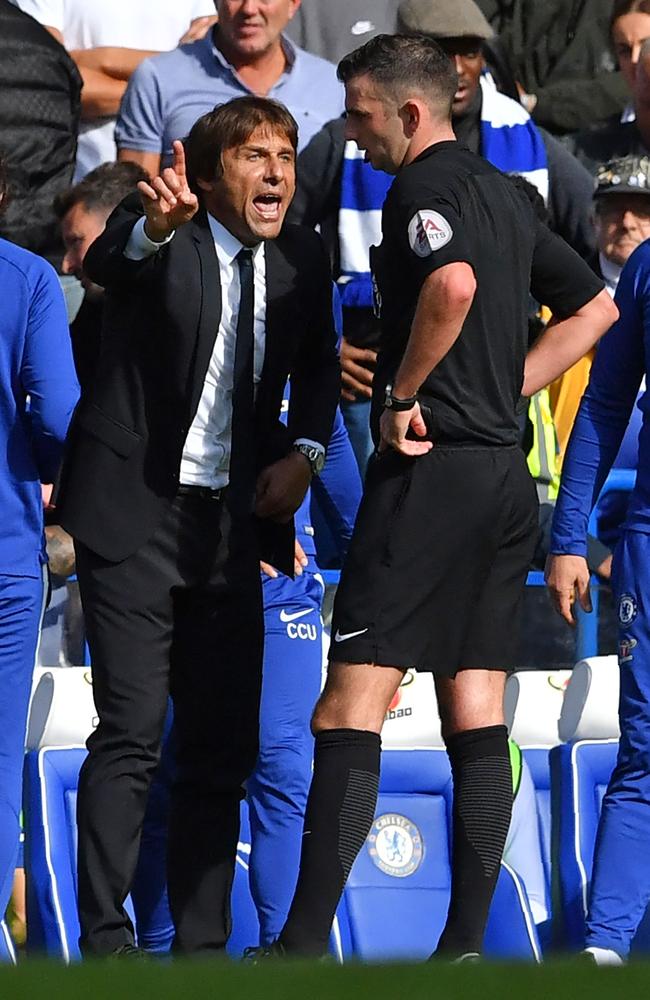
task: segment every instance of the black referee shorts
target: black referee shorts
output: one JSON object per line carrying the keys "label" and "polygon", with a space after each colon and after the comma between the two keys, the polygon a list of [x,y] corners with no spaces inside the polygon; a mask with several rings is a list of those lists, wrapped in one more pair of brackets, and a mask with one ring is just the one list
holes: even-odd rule
{"label": "black referee shorts", "polygon": [[420,670],[453,677],[460,668],[509,669],[516,665],[522,591],[537,540],[537,495],[520,447],[435,446],[429,454],[411,460],[391,450],[371,460],[365,491],[334,605],[330,653],[330,661],[379,664]]}

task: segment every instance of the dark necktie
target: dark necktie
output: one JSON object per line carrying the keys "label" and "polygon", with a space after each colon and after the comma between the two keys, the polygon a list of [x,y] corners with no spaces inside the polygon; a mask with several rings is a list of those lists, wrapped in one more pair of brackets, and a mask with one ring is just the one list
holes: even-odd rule
{"label": "dark necktie", "polygon": [[232,428],[230,470],[229,478],[234,511],[241,514],[250,513],[253,507],[255,480],[254,372],[254,277],[252,251],[244,248],[237,255],[240,283],[240,297],[236,331],[236,342],[233,377],[232,408]]}

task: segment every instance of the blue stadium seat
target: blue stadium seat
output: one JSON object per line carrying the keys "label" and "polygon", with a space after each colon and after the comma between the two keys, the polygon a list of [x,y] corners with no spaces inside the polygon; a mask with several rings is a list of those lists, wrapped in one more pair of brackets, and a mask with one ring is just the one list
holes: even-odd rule
{"label": "blue stadium seat", "polygon": [[[27,949],[69,962],[80,959],[78,937],[76,852],[77,848],[76,802],[79,771],[86,755],[85,747],[46,747],[26,754],[24,784],[25,859],[27,885]],[[250,834],[246,802],[242,806],[240,839],[232,898],[233,930],[228,945],[228,953],[235,957],[241,955],[245,947],[258,944],[259,927],[248,885],[248,856],[250,852]],[[3,938],[0,933],[0,962],[3,957]],[[134,921],[129,898],[126,907]]]}
{"label": "blue stadium seat", "polygon": [[16,955],[13,941],[5,920],[0,921],[0,964],[5,963],[16,964]]}
{"label": "blue stadium seat", "polygon": [[[549,911],[551,910],[552,889],[551,868],[551,780],[549,754],[549,747],[529,747],[523,749],[522,753],[531,774],[535,790],[537,813],[537,821],[542,862],[545,876]],[[551,942],[551,920],[541,924],[536,924],[543,950],[547,949]]]}
{"label": "blue stadium seat", "polygon": [[[445,922],[450,892],[450,853],[452,806],[452,781],[447,755],[443,749],[384,750],[378,805],[374,825],[352,869],[333,927],[332,949],[342,961],[354,958],[368,961],[423,960],[434,951]],[[485,954],[498,958],[539,960],[541,952],[523,883],[509,866],[502,865],[485,939]]]}
{"label": "blue stadium seat", "polygon": [[550,750],[552,802],[552,853],[557,881],[554,891],[559,903],[554,910],[555,938],[557,943],[572,950],[581,950],[584,946],[585,924],[589,883],[591,876],[597,827],[603,798],[616,760],[618,739],[594,740],[584,739],[557,746]]}

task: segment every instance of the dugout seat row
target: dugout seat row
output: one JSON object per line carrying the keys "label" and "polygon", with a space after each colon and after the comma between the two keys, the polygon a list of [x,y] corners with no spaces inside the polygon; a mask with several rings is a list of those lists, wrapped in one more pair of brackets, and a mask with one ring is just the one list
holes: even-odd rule
{"label": "dugout seat row", "polygon": [[[332,929],[332,950],[340,961],[356,960],[424,959],[434,950],[446,916],[450,884],[451,775],[446,754],[441,748],[418,750],[387,750],[383,756],[379,801],[373,829],[353,869]],[[25,769],[25,804],[28,925],[28,950],[69,961],[79,959],[76,901],[76,793],[79,770],[86,752],[83,747],[57,747],[28,752]],[[485,940],[485,953],[494,957],[540,961],[541,949],[522,880],[504,863],[500,873]],[[235,957],[257,942],[258,924],[248,885],[248,855],[250,851],[247,810],[244,802],[233,897],[233,929],[228,950]]]}
{"label": "dugout seat row", "polygon": [[[332,948],[340,960],[417,959],[432,953],[444,922],[450,886],[451,775],[441,740],[431,676],[408,674],[386,718],[379,802],[374,827],[352,871],[333,929]],[[584,739],[586,728],[604,737],[615,716],[617,674],[614,663],[578,664],[565,697],[564,693],[571,671],[515,675],[509,680],[506,703],[512,733],[523,747],[524,758],[534,784],[538,847],[543,867],[549,911],[552,894],[561,901],[554,908],[555,939],[579,948],[584,926],[584,905],[600,803],[616,754],[616,731],[604,742]],[[28,754],[25,779],[26,861],[28,876],[28,948],[68,960],[78,957],[76,903],[76,836],[75,813],[77,776],[85,751],[81,746],[37,749]],[[536,959],[552,943],[551,922],[533,920],[524,878],[506,863],[501,872],[485,941],[487,955]],[[247,812],[243,806],[242,831],[233,898],[234,928],[229,950],[236,954],[256,942],[257,924],[247,879]],[[45,724],[32,724],[33,735],[70,731],[56,724],[55,696],[58,684],[76,688],[86,727],[92,728],[92,706],[86,702],[89,686],[81,677],[59,681],[59,670],[54,681],[46,678],[43,703],[51,708],[39,710]],[[560,747],[560,733],[574,740]],[[35,695],[43,681],[44,673],[35,685]]]}

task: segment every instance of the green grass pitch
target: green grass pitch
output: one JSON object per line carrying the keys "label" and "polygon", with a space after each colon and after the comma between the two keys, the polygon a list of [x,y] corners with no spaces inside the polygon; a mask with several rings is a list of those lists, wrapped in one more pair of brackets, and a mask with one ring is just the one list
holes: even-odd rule
{"label": "green grass pitch", "polygon": [[439,965],[333,966],[304,963],[268,964],[250,968],[224,962],[179,961],[171,964],[116,961],[90,962],[67,968],[52,962],[23,961],[19,967],[0,969],[0,1000],[163,1000],[307,1000],[602,1000],[647,998],[650,990],[650,964],[640,963],[613,969],[595,968],[577,961],[550,962],[542,966],[486,964],[458,967]]}

